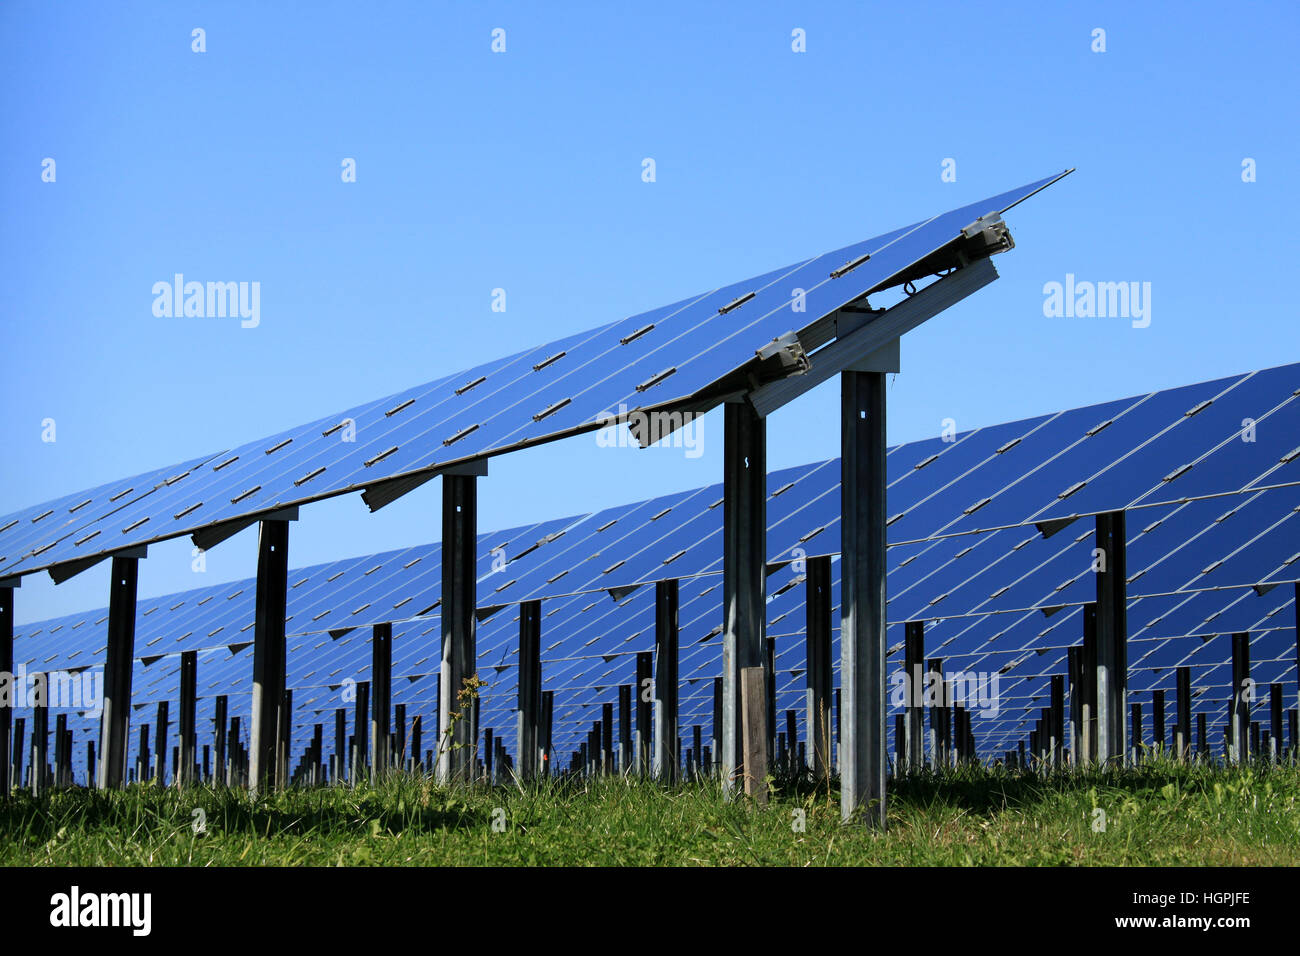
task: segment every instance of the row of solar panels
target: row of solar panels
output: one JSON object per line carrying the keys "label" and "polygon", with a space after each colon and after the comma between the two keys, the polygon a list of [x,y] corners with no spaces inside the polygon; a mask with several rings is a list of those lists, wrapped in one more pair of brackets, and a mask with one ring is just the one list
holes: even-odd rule
{"label": "row of solar panels", "polygon": [[[1181,588],[1147,597],[1135,587],[1131,595],[1135,636],[1174,637],[1191,634],[1213,622],[1212,634],[1227,627],[1247,628],[1277,601],[1263,585],[1193,589]],[[291,686],[337,683],[368,661],[368,628],[296,635],[290,640],[289,679]],[[1077,579],[1054,573],[1022,575],[1038,581],[1038,593],[1026,589],[1027,609],[982,610],[956,616],[917,615],[907,619],[928,618],[932,633],[941,633],[944,627],[963,629],[978,621],[999,629],[1029,628],[1064,609],[1092,600]],[[84,617],[73,623],[33,625],[15,641],[17,660],[30,670],[75,668],[103,659],[103,614],[97,626]],[[544,604],[546,631],[565,636],[592,627],[610,628],[613,604],[602,592],[551,599]],[[400,676],[430,672],[438,663],[438,621],[437,616],[398,625],[393,671]],[[203,660],[229,664],[229,682],[219,683],[216,677],[202,685],[212,693],[247,691],[247,669],[240,655],[249,643],[246,629],[230,629],[235,639],[224,657],[209,647]],[[1145,568],[1163,563],[1169,553],[1153,552],[1148,558],[1137,545],[1151,532],[1136,531],[1130,543],[1130,577],[1140,582],[1149,577]],[[1091,585],[1092,530],[1062,548],[1086,583]],[[1162,522],[1177,550],[1188,551],[1188,544],[1198,544],[1204,528],[1198,523],[1180,523],[1171,518]],[[166,651],[156,638],[137,643],[137,654],[145,661],[161,663],[155,674],[177,666],[176,651]],[[479,624],[480,644],[500,630],[504,641],[513,639],[515,612],[499,611]],[[780,574],[773,579],[775,609],[802,598],[797,576],[782,582]],[[1280,524],[1264,541],[1274,548],[1276,537],[1289,544],[1291,527]],[[716,591],[719,575],[700,576],[699,583],[706,592]],[[1187,569],[1193,585],[1203,575],[1202,556]],[[1061,586],[1053,581],[1069,581],[1074,605],[1063,602]],[[705,634],[711,637],[720,634],[720,611]],[[136,691],[151,700],[153,681],[138,686]],[[774,628],[789,617],[789,610],[774,616]],[[163,697],[172,693],[172,685],[162,682],[159,692]],[[149,620],[150,608],[140,612]]]}
{"label": "row of solar panels", "polygon": [[614,414],[708,400],[736,372],[757,362],[756,352],[787,332],[805,333],[824,317],[874,291],[928,275],[957,261],[942,252],[974,239],[963,232],[983,216],[1000,214],[1060,178],[1062,173],[863,242],[436,380],[260,440],[24,509],[0,519],[0,576],[27,573],[237,521],[275,509],[377,485],[600,426]]}
{"label": "row of solar panels", "polygon": [[[890,594],[908,602],[909,612],[895,619],[931,618],[930,654],[989,654],[994,642],[1004,656],[997,668],[1011,664],[1010,677],[1027,664],[1037,677],[1062,670],[1050,653],[1078,640],[1079,633],[1058,630],[1073,612],[1057,613],[1044,629],[1044,612],[1091,597],[1091,522],[1082,522],[1048,538],[1018,529],[891,548]],[[1159,640],[1171,645],[1213,620],[1215,632],[1250,628],[1278,614],[1276,595],[1268,609],[1257,606],[1269,598],[1241,585],[1286,579],[1296,555],[1287,553],[1294,496],[1288,488],[1148,509],[1152,519],[1141,531],[1130,530],[1130,589],[1134,596],[1134,641]],[[307,630],[337,622],[298,623],[295,592],[327,594],[338,587],[338,600],[310,598],[347,609],[357,597],[398,596],[393,604],[436,607],[437,549],[413,556],[408,552],[332,564],[291,577],[290,630],[306,631],[290,652],[290,686],[318,688],[318,695],[294,701],[307,722],[339,705],[337,686],[345,675],[364,680],[369,658],[368,631],[331,634]],[[548,600],[543,634],[559,636],[544,651],[547,686],[566,692],[557,703],[557,725],[573,719],[574,734],[584,732],[585,712],[619,683],[632,682],[630,652],[649,649],[653,618],[648,592],[641,590],[624,597],[619,608],[606,597],[585,593]],[[239,650],[205,654],[200,671],[200,694],[247,693],[250,666],[243,650],[251,620],[251,581],[140,604],[138,652],[149,657],[181,650],[162,639],[186,619],[185,648],[203,646],[204,639],[233,640]],[[716,515],[717,487],[684,494],[665,511],[662,499],[614,510],[619,513],[564,520],[482,538],[485,583],[504,575],[510,587],[519,582],[516,571],[539,576],[528,560],[542,561],[542,572],[560,562],[553,549],[560,540],[587,541],[625,521],[637,530],[624,534],[631,547],[643,545],[646,527],[671,518],[686,527]],[[683,585],[683,678],[686,688],[701,687],[700,714],[687,713],[692,699],[684,689],[683,726],[694,716],[711,723],[712,689],[721,619],[715,574]],[[769,516],[774,534],[796,515],[825,529],[804,542],[810,555],[818,553],[836,536],[838,466],[830,461],[772,476]],[[102,614],[26,628],[15,648],[31,668],[75,666],[102,654]],[[505,735],[512,736],[513,677],[509,672],[517,628],[512,611],[500,611],[480,624],[480,669],[497,668],[500,679],[484,701],[484,726],[505,721]],[[1261,408],[1276,409],[1274,415],[1295,413],[1290,401],[1269,404],[1300,376],[1298,366],[1192,388],[1195,394],[1248,395],[1238,387],[1252,381],[1258,391],[1230,413],[1259,418]],[[788,681],[779,706],[798,697],[802,629],[783,633],[783,622],[798,623],[802,589],[774,580],[770,619],[780,655],[788,656]],[[437,617],[396,629],[393,673],[404,679],[437,670]],[[138,702],[175,696],[175,658],[163,658],[151,664],[137,689]],[[1220,488],[1236,489],[1251,483],[1259,463],[1248,453],[1222,459]],[[713,555],[659,563],[679,574],[705,574],[718,566],[717,543]],[[1000,605],[1001,613],[986,613],[999,596],[979,581],[990,579],[1017,598]],[[516,551],[504,573],[490,571],[494,547],[508,553]],[[694,670],[688,670],[686,646],[707,645]],[[40,658],[27,650],[38,642],[62,652]],[[899,445],[889,459],[907,461],[917,449]],[[1027,687],[1024,706],[1034,708],[1043,688]],[[927,459],[902,475],[923,474],[933,463]],[[771,553],[789,558],[791,548],[774,541]],[[669,523],[661,538],[670,543],[680,531]],[[1156,409],[1155,396],[1126,403]],[[944,444],[959,449],[980,431]],[[686,608],[699,602],[699,611],[688,625]],[[956,629],[962,640],[942,639],[946,629]],[[1158,418],[1147,423],[1151,433],[1166,426]],[[1204,406],[1182,421],[1193,421],[1213,406]],[[1139,628],[1137,613],[1155,615]],[[531,550],[515,542],[548,542]],[[960,606],[965,617],[950,616],[950,609]],[[496,600],[482,587],[484,604]],[[198,628],[183,616],[199,615]],[[972,600],[953,600],[965,590]],[[634,580],[650,580],[643,571]]]}
{"label": "row of solar panels", "polygon": [[[1300,480],[1300,456],[1276,453],[1300,435],[1300,365],[1284,367],[1046,417],[1072,421],[1042,453],[1053,468],[1060,468],[1061,449],[1097,438],[1073,426],[1121,408],[1133,433],[1106,458],[1095,444],[1075,455],[1067,480],[1090,471],[1127,472],[1111,477],[1110,495],[1090,502],[1100,510],[1126,509],[1149,499],[1155,469],[1134,467],[1155,434],[1181,432],[1204,461],[1168,481],[1154,479],[1167,504],[1144,503],[1132,521],[1130,594],[1156,595],[1294,579],[1298,552],[1291,530],[1295,512],[1289,485]],[[891,510],[904,504],[890,528],[890,619],[898,621],[1091,601],[1091,522],[1081,520],[1059,528],[1060,513],[1042,517],[1035,526],[917,541],[905,521],[911,513],[936,511],[940,494],[954,501],[1003,499],[1036,509],[1035,491],[1018,480],[1027,462],[1007,456],[1042,428],[1043,418],[959,434],[950,442],[932,440],[895,446],[888,454]],[[610,589],[721,571],[721,484],[478,537],[479,604],[484,607]],[[291,573],[288,597],[287,633],[304,635],[437,614],[441,580],[440,545],[431,544],[323,564]],[[249,579],[139,602],[136,651],[143,657],[250,641],[255,582]],[[839,463],[832,460],[775,472],[768,478],[768,547],[771,564],[839,551]],[[106,610],[25,626],[17,636],[21,642],[40,641],[33,658],[60,653],[75,664],[75,655],[102,650]],[[1243,441],[1243,421],[1254,421],[1253,441]],[[950,529],[934,525],[929,533],[947,535]]]}
{"label": "row of solar panels", "polygon": [[[996,756],[1023,738],[1048,700],[1050,675],[1065,670],[1065,648],[1045,645],[1033,651],[988,649],[963,652],[954,647],[931,653],[943,655],[945,673],[999,674],[995,713],[971,704],[980,753]],[[1131,642],[1130,699],[1151,715],[1153,689],[1165,691],[1172,733],[1175,667],[1190,667],[1195,712],[1206,714],[1213,729],[1224,724],[1231,692],[1228,632],[1208,638],[1135,639]],[[634,683],[634,656],[623,653],[548,660],[543,668],[556,693],[555,752],[561,756],[575,749],[605,704],[617,702],[617,686]],[[1266,618],[1252,633],[1252,676],[1261,688],[1253,704],[1254,719],[1267,720],[1270,684],[1282,684],[1284,708],[1296,707],[1296,651],[1293,600],[1282,605],[1288,619],[1281,627]],[[699,724],[707,741],[712,733],[713,682],[719,675],[718,646],[683,645],[680,726],[683,737]],[[301,757],[316,723],[325,725],[327,754],[333,751],[333,711],[345,707],[349,734],[353,731],[354,706],[339,686],[295,689],[294,759]],[[803,711],[803,634],[776,635],[777,712],[794,711],[799,738],[807,740]],[[510,752],[515,752],[514,670],[507,664],[484,671],[489,683],[483,698],[480,726],[494,729]],[[431,731],[435,723],[436,675],[394,679],[393,703],[407,706],[408,729],[417,714],[424,718],[424,749],[433,747]],[[201,743],[208,742],[214,700],[202,697],[198,708]],[[97,737],[97,723],[73,717],[71,724],[81,741]],[[153,704],[138,702],[133,723],[149,724],[156,718]],[[229,699],[230,713],[237,716],[246,711],[247,694],[233,694]],[[158,678],[140,664],[136,679]],[[902,668],[901,654],[891,656],[891,670]],[[166,679],[175,688],[177,675],[173,672]],[[173,745],[176,714],[171,711]],[[369,676],[359,669],[357,679]]]}

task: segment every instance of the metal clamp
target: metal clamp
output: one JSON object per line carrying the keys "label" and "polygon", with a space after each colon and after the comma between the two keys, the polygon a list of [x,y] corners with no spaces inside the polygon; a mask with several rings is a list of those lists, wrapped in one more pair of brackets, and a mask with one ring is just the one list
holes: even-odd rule
{"label": "metal clamp", "polygon": [[999,212],[991,212],[981,217],[962,229],[962,236],[967,239],[981,240],[984,254],[989,255],[1014,249],[1014,243],[1008,227]]}
{"label": "metal clamp", "polygon": [[810,368],[810,362],[795,332],[789,331],[756,350],[756,354],[761,361],[775,360],[786,375],[802,374]]}

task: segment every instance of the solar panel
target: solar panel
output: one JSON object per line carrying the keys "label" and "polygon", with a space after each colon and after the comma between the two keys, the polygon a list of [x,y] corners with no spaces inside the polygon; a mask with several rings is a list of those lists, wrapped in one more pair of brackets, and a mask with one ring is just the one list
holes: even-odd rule
{"label": "solar panel", "polygon": [[89,490],[77,492],[0,518],[0,574],[8,574],[28,555],[37,558],[49,553],[60,542],[69,542],[72,548],[86,548],[102,536],[102,529],[89,527],[97,521],[120,513],[130,502],[157,495],[161,489],[176,485],[192,476],[194,471],[217,456],[207,456],[111,482]]}
{"label": "solar panel", "polygon": [[26,573],[175,536],[477,458],[601,426],[617,415],[708,399],[708,390],[757,360],[756,351],[787,332],[799,332],[865,294],[950,265],[934,255],[963,241],[963,230],[980,218],[1005,211],[1066,175],[1062,173],[845,248],[461,372],[207,458],[182,482],[126,497],[122,507],[68,527],[66,534],[38,536],[34,545],[0,533],[0,573]]}

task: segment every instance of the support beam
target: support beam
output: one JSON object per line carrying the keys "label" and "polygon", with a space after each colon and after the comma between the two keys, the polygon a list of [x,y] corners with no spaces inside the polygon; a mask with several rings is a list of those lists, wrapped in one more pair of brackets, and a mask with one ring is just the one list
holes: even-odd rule
{"label": "support beam", "polygon": [[311,747],[311,773],[310,782],[314,785],[318,785],[322,782],[323,724],[317,722],[313,728],[313,735]]}
{"label": "support beam", "polygon": [[33,691],[30,699],[33,713],[31,737],[31,753],[30,768],[31,788],[33,795],[39,795],[45,792],[46,788],[48,757],[48,717],[49,683],[48,673],[40,672],[33,675]]}
{"label": "support beam", "polygon": [[656,582],[655,628],[654,725],[654,776],[662,782],[669,784],[676,782],[678,770],[678,625],[679,591],[677,579]]}
{"label": "support beam", "polygon": [[1133,702],[1131,706],[1131,745],[1133,749],[1133,755],[1130,762],[1135,763],[1142,759],[1143,736],[1142,719],[1142,706],[1140,702]]}
{"label": "support beam", "polygon": [[754,392],[751,400],[759,413],[765,416],[820,384],[849,369],[861,367],[862,363],[896,345],[901,336],[998,278],[996,269],[988,258],[982,258],[963,267],[922,289],[880,314],[870,315],[842,310],[835,318],[837,339],[810,355],[808,371],[766,384]]}
{"label": "support beam", "polygon": [[636,734],[637,738],[636,771],[639,775],[647,775],[652,765],[653,743],[653,712],[654,690],[653,665],[654,654],[650,652],[638,652],[636,663]]}
{"label": "support beam", "polygon": [[767,710],[765,717],[765,724],[767,731],[765,754],[769,770],[773,765],[776,743],[776,730],[778,722],[776,701],[775,638],[764,635],[765,653],[764,673],[766,682],[765,695]]}
{"label": "support beam", "polygon": [[[742,723],[744,737],[743,742],[744,793],[761,805],[767,804],[766,762],[767,736],[765,672],[761,665],[741,668],[743,718]],[[763,775],[759,775],[761,767]]]}
{"label": "support beam", "polygon": [[150,724],[142,724],[139,729],[135,775],[135,780],[143,785],[148,778],[151,764],[151,755],[149,751],[149,738]]}
{"label": "support beam", "polygon": [[633,685],[619,685],[618,708],[619,738],[618,753],[618,770],[626,775],[630,762],[633,737],[632,722],[632,697]]}
{"label": "support beam", "polygon": [[55,745],[53,788],[58,789],[70,785],[69,746],[69,739],[70,733],[67,729],[67,713],[57,713],[56,718],[56,723],[54,739]]}
{"label": "support beam", "polygon": [[894,751],[895,755],[893,773],[895,778],[906,771],[908,762],[907,757],[908,736],[907,729],[907,718],[903,713],[894,716]]}
{"label": "support beam", "polygon": [[12,751],[11,757],[12,761],[11,780],[14,787],[21,787],[23,783],[23,770],[25,731],[25,718],[15,718],[13,726]]}
{"label": "support beam", "polygon": [[[802,775],[802,766],[795,764],[795,757],[798,751],[797,718],[795,710],[786,710],[785,715],[785,734],[787,742],[787,755],[784,769],[787,774],[797,777]],[[700,749],[697,745],[697,754]]]}
{"label": "support beam", "polygon": [[886,818],[885,795],[887,763],[885,676],[886,657],[885,470],[886,438],[886,377],[882,371],[845,371],[841,376],[841,504],[842,512],[841,605],[841,688],[844,711],[841,729],[841,813],[845,822],[861,809],[867,822],[883,828]]}
{"label": "support beam", "polygon": [[1069,685],[1069,701],[1065,739],[1065,745],[1069,751],[1069,758],[1071,765],[1077,767],[1080,761],[1080,745],[1082,721],[1082,696],[1081,692],[1083,684],[1082,647],[1076,645],[1067,648],[1067,665]]}
{"label": "support beam", "polygon": [[196,733],[195,729],[197,674],[197,651],[186,651],[181,654],[178,718],[179,759],[174,774],[179,788],[193,783],[196,748]]}
{"label": "support beam", "polygon": [[944,729],[943,725],[946,708],[947,685],[943,678],[943,661],[940,657],[928,660],[927,669],[927,687],[934,687],[933,704],[929,707],[930,745],[930,763],[933,770],[947,766]]}
{"label": "support beam", "polygon": [[543,691],[541,696],[542,702],[542,722],[541,726],[542,738],[541,746],[543,763],[543,772],[549,776],[551,763],[554,704],[554,691]]}
{"label": "support beam", "polygon": [[244,784],[245,764],[245,756],[241,734],[240,720],[239,716],[232,716],[229,721],[227,745],[227,779],[230,786],[240,786]]}
{"label": "support beam", "polygon": [[390,737],[390,752],[388,764],[400,771],[404,771],[406,767],[406,745],[407,739],[406,704],[398,704],[393,707],[393,726]]}
{"label": "support beam", "polygon": [[356,686],[356,696],[354,713],[353,736],[354,764],[349,781],[355,786],[359,785],[368,765],[369,751],[368,743],[369,739],[368,726],[370,715],[370,682],[358,682]]}
{"label": "support beam", "polygon": [[290,782],[290,756],[292,745],[293,690],[285,689],[282,694],[281,704],[277,717],[276,789],[286,789]]}
{"label": "support beam", "polygon": [[111,567],[109,612],[105,668],[97,783],[98,789],[118,789],[126,779],[130,705],[132,686],[138,569],[138,558],[133,556],[113,556]]}
{"label": "support beam", "polygon": [[[1052,724],[1051,729],[1051,747],[1050,760],[1052,768],[1057,769],[1063,766],[1063,758],[1065,715],[1064,690],[1065,680],[1063,675],[1051,675],[1050,682],[1051,703],[1050,707]],[[962,746],[964,751],[966,743],[963,736]]]}
{"label": "support beam", "polygon": [[469,736],[471,743],[470,755],[471,761],[475,758],[478,751],[481,706],[481,699],[476,692],[472,699],[470,732]]}
{"label": "support beam", "polygon": [[372,626],[371,701],[370,736],[371,740],[371,782],[377,782],[387,775],[390,763],[392,623],[380,623]]}
{"label": "support beam", "polygon": [[339,784],[345,782],[348,769],[348,752],[346,722],[346,708],[335,708],[335,715],[333,766],[331,776],[334,783]]}
{"label": "support beam", "polygon": [[[724,567],[723,580],[724,628],[723,659],[722,782],[725,795],[733,794],[742,763],[741,750],[743,742],[740,671],[749,667],[766,668],[766,436],[765,423],[748,402],[738,401],[724,405]],[[768,702],[761,698],[748,713],[767,714]],[[746,769],[746,773],[767,776],[765,766]],[[765,698],[768,679],[759,692]],[[762,749],[765,756],[768,748],[766,742]]]}
{"label": "support beam", "polygon": [[899,746],[902,757],[900,770],[907,772],[920,772],[924,765],[924,651],[924,640],[925,626],[923,621],[909,621],[905,626],[904,657],[905,695],[903,721],[903,740]]}
{"label": "support beam", "polygon": [[285,687],[286,648],[285,633],[289,522],[284,520],[264,520],[259,523],[254,632],[253,689],[251,702],[249,788],[253,796],[275,788],[279,737],[279,723]]}
{"label": "support beam", "polygon": [[224,786],[231,783],[228,773],[227,737],[227,695],[221,695],[215,698],[214,707],[214,751],[217,782]]}
{"label": "support beam", "polygon": [[1124,718],[1127,706],[1126,524],[1124,511],[1097,514],[1095,547],[1099,553],[1095,555],[1097,606],[1096,628],[1097,642],[1098,759],[1101,763],[1126,762],[1130,754]]}
{"label": "support beam", "polygon": [[1083,641],[1079,659],[1080,669],[1080,764],[1085,767],[1095,764],[1098,758],[1097,704],[1097,607],[1094,602],[1083,606]]}
{"label": "support beam", "polygon": [[830,742],[831,700],[833,687],[831,573],[831,558],[826,555],[807,559],[805,583],[806,599],[806,691],[805,714],[809,767],[816,781],[826,780],[831,763]]}
{"label": "support beam", "polygon": [[421,772],[425,769],[422,764],[422,715],[418,714],[412,719],[411,732],[410,760],[417,772]]}
{"label": "support beam", "polygon": [[540,653],[541,629],[541,601],[535,600],[520,603],[518,678],[518,718],[517,743],[520,779],[527,781],[534,779],[538,774],[541,743],[541,693],[542,675]]}
{"label": "support beam", "polygon": [[1165,694],[1163,690],[1158,689],[1153,691],[1152,715],[1153,737],[1153,748],[1158,755],[1166,747],[1165,733]]}
{"label": "support beam", "polygon": [[7,800],[11,787],[12,744],[13,704],[17,690],[14,684],[13,637],[14,621],[14,588],[18,583],[6,581],[0,588],[0,673],[4,674],[9,682],[8,691],[9,699],[4,705],[0,705],[0,800]]}
{"label": "support beam", "polygon": [[614,773],[614,755],[615,751],[614,744],[614,706],[612,702],[604,702],[602,706],[602,747],[601,760],[602,766],[601,770],[603,774],[608,775]]}
{"label": "support beam", "polygon": [[1231,635],[1232,698],[1229,713],[1229,725],[1231,732],[1232,762],[1239,764],[1248,762],[1249,748],[1250,705],[1254,697],[1250,663],[1250,636],[1247,631]]}
{"label": "support beam", "polygon": [[477,747],[477,736],[471,701],[477,692],[465,685],[476,677],[476,590],[477,482],[476,475],[447,473],[442,476],[442,542],[441,647],[439,737],[437,777],[440,783],[468,780],[474,770]]}
{"label": "support beam", "polygon": [[1177,721],[1175,735],[1175,756],[1178,761],[1185,762],[1188,758],[1192,741],[1191,732],[1192,700],[1190,682],[1190,667],[1183,666],[1176,669],[1176,695]]}
{"label": "support beam", "polygon": [[154,779],[157,786],[161,788],[165,786],[166,774],[166,758],[168,745],[169,701],[163,700],[157,703],[155,725],[155,762]]}
{"label": "support beam", "polygon": [[1270,752],[1266,755],[1272,762],[1277,762],[1282,755],[1283,733],[1283,684],[1273,682],[1270,686]]}
{"label": "support beam", "polygon": [[[722,723],[722,702],[723,696],[721,676],[714,678],[712,684],[713,690],[712,713],[712,733],[710,749],[712,753],[720,752],[721,731]],[[710,765],[710,774],[713,770],[712,764]]]}

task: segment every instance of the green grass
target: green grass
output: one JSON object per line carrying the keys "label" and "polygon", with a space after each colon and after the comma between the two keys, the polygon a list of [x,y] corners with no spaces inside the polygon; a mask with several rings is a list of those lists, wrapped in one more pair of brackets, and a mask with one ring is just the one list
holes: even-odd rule
{"label": "green grass", "polygon": [[[1300,771],[1293,767],[1226,769],[1157,762],[1131,770],[1052,776],[974,768],[905,777],[891,787],[887,833],[840,823],[837,791],[804,784],[775,787],[769,807],[724,802],[714,783],[670,789],[624,780],[549,782],[532,787],[442,789],[421,778],[396,778],[376,788],[305,788],[254,800],[241,792],[200,787],[184,791],[137,786],[116,793],[70,790],[39,798],[17,791],[0,809],[0,864],[9,865],[900,865],[1300,865]],[[194,833],[195,809],[202,809],[207,833]],[[1098,808],[1105,813],[1105,830],[1094,830]]]}

